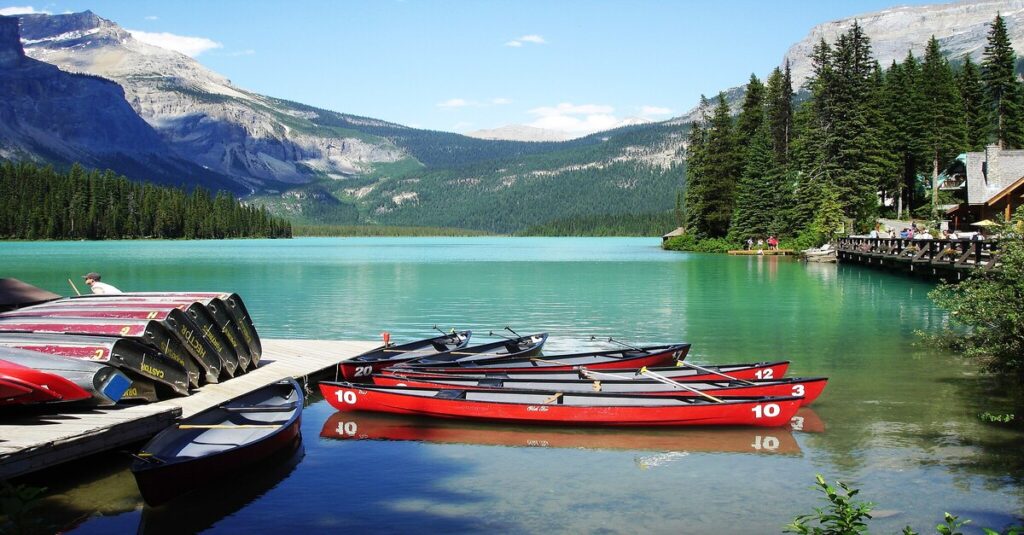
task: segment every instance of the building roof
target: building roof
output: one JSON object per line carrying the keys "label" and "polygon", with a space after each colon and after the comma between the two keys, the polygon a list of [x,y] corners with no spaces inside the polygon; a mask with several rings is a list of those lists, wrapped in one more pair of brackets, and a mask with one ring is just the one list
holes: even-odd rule
{"label": "building roof", "polygon": [[674,230],[668,233],[663,235],[662,238],[665,239],[678,236],[685,235],[686,232],[684,227],[679,227]]}

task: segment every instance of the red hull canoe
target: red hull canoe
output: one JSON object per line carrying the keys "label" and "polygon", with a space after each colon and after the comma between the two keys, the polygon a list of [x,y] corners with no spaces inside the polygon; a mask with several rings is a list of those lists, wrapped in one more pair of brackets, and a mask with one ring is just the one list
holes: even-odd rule
{"label": "red hull canoe", "polygon": [[342,411],[357,410],[483,421],[559,425],[610,426],[678,426],[745,425],[775,427],[787,425],[800,406],[800,397],[733,398],[717,403],[698,397],[666,396],[650,397],[615,394],[496,390],[444,390],[389,387],[361,384],[320,382],[321,392],[331,405]]}
{"label": "red hull canoe", "polygon": [[91,398],[92,394],[69,380],[54,374],[41,371],[11,362],[0,360],[0,379],[8,381],[33,390],[33,393],[13,398],[10,404],[22,404],[59,401],[79,401]]}
{"label": "red hull canoe", "polygon": [[[684,366],[661,367],[648,367],[649,371],[674,380],[715,380],[724,379],[720,374],[725,374],[732,378],[748,380],[782,378],[788,369],[789,361],[778,361],[747,364],[733,364],[702,367],[707,370],[719,373],[708,373]],[[571,380],[582,378],[580,370],[553,371],[548,368],[533,370],[497,371],[476,369],[456,374],[463,378],[491,379],[495,378],[506,379],[538,379]],[[395,376],[430,380],[431,378],[444,377],[454,375],[443,371],[414,369],[409,371],[396,368],[382,370],[382,374]],[[603,379],[608,375],[617,375],[624,379],[631,379],[637,377],[637,369],[601,369],[600,373]]]}
{"label": "red hull canoe", "polygon": [[288,448],[294,448],[301,439],[300,431],[303,402],[302,388],[292,379],[273,384],[197,414],[159,433],[146,445],[133,463],[131,469],[144,499],[149,505],[158,505],[206,484],[224,480],[243,468],[252,468],[257,464]]}
{"label": "red hull canoe", "polygon": [[424,366],[406,367],[400,364],[385,371],[392,373],[469,374],[498,374],[505,373],[528,374],[567,371],[574,372],[583,367],[589,370],[622,369],[638,369],[642,367],[653,367],[684,359],[691,344],[676,344],[674,345],[646,347],[641,350],[623,350],[534,357],[492,359],[484,361],[469,360],[453,362],[451,366]]}
{"label": "red hull canoe", "polygon": [[419,441],[433,443],[525,447],[622,450],[641,450],[657,452],[715,452],[794,455],[800,453],[800,447],[789,429],[768,430],[757,428],[695,428],[683,429],[649,428],[596,428],[588,429],[547,426],[542,427],[432,419],[401,415],[347,412],[336,412],[329,417],[321,430],[320,437],[339,440],[386,440]]}
{"label": "red hull canoe", "polygon": [[341,375],[347,380],[367,380],[371,375],[391,366],[421,357],[462,348],[468,344],[472,334],[469,330],[396,345],[382,346],[341,362],[339,368]]}
{"label": "red hull canoe", "polygon": [[675,381],[683,386],[677,386],[640,377],[635,380],[570,380],[490,379],[466,379],[456,376],[427,378],[403,378],[392,375],[374,375],[373,383],[383,386],[402,386],[439,389],[502,389],[571,392],[594,392],[660,396],[695,396],[700,395],[685,388],[689,388],[714,396],[802,396],[802,405],[808,405],[818,398],[826,386],[827,378],[788,378],[772,380],[738,381],[721,380],[715,381]]}
{"label": "red hull canoe", "polygon": [[6,379],[0,379],[0,406],[8,400],[33,392],[35,390],[30,386],[21,382],[16,382]]}

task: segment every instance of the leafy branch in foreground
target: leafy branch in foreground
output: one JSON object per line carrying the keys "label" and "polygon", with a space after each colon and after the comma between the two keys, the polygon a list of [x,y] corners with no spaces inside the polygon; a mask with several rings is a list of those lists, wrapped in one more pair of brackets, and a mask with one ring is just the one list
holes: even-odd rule
{"label": "leafy branch in foreground", "polygon": [[1001,263],[998,269],[978,272],[958,284],[942,284],[928,294],[938,306],[949,311],[953,324],[936,335],[924,334],[925,338],[937,344],[962,351],[965,356],[979,360],[989,371],[1014,374],[1020,379],[1024,379],[1024,235],[1024,210],[1018,209],[1012,220],[999,229],[1000,241],[999,259]]}

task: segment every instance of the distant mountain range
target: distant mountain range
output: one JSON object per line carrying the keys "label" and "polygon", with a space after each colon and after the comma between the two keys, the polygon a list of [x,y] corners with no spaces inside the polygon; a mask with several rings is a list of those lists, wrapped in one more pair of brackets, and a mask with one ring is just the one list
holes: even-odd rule
{"label": "distant mountain range", "polygon": [[[555,219],[633,212],[664,212],[674,206],[674,192],[683,182],[682,148],[693,112],[661,123],[636,124],[560,143],[555,133],[518,125],[464,135],[415,129],[385,121],[321,109],[244,90],[185,55],[140,42],[115,23],[88,12],[70,14],[0,17],[0,158],[108,168],[137,179],[231,190],[301,222],[455,226],[509,232]],[[997,11],[1002,12],[1018,50],[1024,49],[1024,0],[1004,0],[895,8],[819,25],[787,52],[797,83],[810,73],[807,53],[823,37],[829,42],[857,19],[871,38],[875,56],[884,66],[912,50],[918,54],[933,33],[952,57],[980,56],[989,24]],[[729,91],[730,101],[739,102],[743,93],[740,86]]]}

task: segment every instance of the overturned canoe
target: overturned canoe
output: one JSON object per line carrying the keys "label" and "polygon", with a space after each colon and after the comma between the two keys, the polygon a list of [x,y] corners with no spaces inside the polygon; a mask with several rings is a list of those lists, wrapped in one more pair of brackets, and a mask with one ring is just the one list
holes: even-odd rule
{"label": "overturned canoe", "polygon": [[548,337],[548,333],[539,333],[520,337],[504,339],[500,341],[455,349],[417,358],[400,363],[396,366],[421,368],[470,365],[474,366],[500,362],[511,362],[516,359],[531,357],[540,353]]}
{"label": "overturned canoe", "polygon": [[[194,322],[207,342],[211,344],[218,353],[224,351],[225,342],[238,360],[238,368],[243,372],[255,368],[258,360],[254,361],[249,349],[233,319],[227,313],[226,306],[219,299],[204,299],[200,301],[190,298],[144,297],[117,297],[130,294],[105,295],[103,299],[64,299],[40,304],[25,310],[70,309],[85,309],[96,311],[91,317],[110,317],[140,319],[151,319],[148,315],[173,309],[181,310]],[[107,313],[99,312],[108,310],[115,311]]]}
{"label": "overturned canoe", "polygon": [[331,405],[342,411],[366,411],[485,421],[543,424],[604,426],[645,426],[746,425],[776,427],[787,425],[800,406],[800,397],[730,397],[716,403],[701,397],[667,396],[640,396],[624,394],[587,393],[516,390],[472,390],[395,387],[334,382],[320,382],[321,392]]}
{"label": "overturned canoe", "polygon": [[465,347],[471,338],[472,332],[467,330],[395,345],[382,346],[356,356],[340,363],[339,368],[341,375],[348,380],[355,380],[361,378],[367,378],[381,369],[403,362],[435,354],[454,350]]}
{"label": "overturned canoe", "polygon": [[183,359],[180,363],[150,347],[126,338],[36,333],[16,333],[0,332],[0,346],[16,348],[103,363],[115,367],[128,374],[134,382],[138,379],[143,378],[162,384],[178,395],[187,395],[190,383],[187,365],[195,366],[190,359]]}
{"label": "overturned canoe", "polygon": [[252,469],[257,464],[285,448],[292,447],[300,440],[299,432],[303,402],[302,388],[292,379],[269,385],[197,414],[161,432],[145,445],[132,464],[131,469],[144,499],[151,505],[159,505],[179,495],[209,483],[220,480],[243,468]]}
{"label": "overturned canoe", "polygon": [[11,362],[0,360],[0,381],[27,391],[22,395],[0,399],[0,406],[30,404],[64,401],[77,401],[91,398],[91,394],[72,382],[60,376],[41,371]]}
{"label": "overturned canoe", "polygon": [[0,318],[14,317],[19,318],[69,318],[77,320],[93,319],[144,320],[156,321],[160,323],[169,331],[175,334],[182,343],[193,353],[204,359],[206,354],[216,354],[221,363],[222,374],[226,379],[245,371],[244,363],[240,363],[238,356],[225,339],[221,336],[211,318],[207,317],[194,318],[181,309],[173,307],[146,307],[140,304],[124,304],[116,307],[106,306],[99,307],[86,305],[80,301],[65,300],[40,306],[26,308],[0,314]]}
{"label": "overturned canoe", "polygon": [[93,362],[7,347],[0,347],[0,360],[62,377],[89,393],[92,402],[98,405],[112,405],[119,401],[132,382],[125,374],[110,366]]}
{"label": "overturned canoe", "polygon": [[827,382],[827,378],[789,378],[747,381],[741,380],[669,380],[676,384],[640,377],[633,379],[603,379],[601,374],[595,374],[593,379],[560,380],[554,379],[468,379],[455,375],[444,377],[418,378],[404,378],[393,375],[373,375],[373,383],[383,386],[403,386],[425,388],[540,390],[544,391],[617,393],[660,396],[664,395],[695,396],[700,392],[715,396],[802,396],[802,405],[808,405],[820,396]]}
{"label": "overturned canoe", "polygon": [[72,301],[78,299],[103,301],[112,300],[146,302],[173,302],[178,304],[192,302],[202,303],[217,318],[230,317],[237,328],[242,340],[248,347],[252,360],[253,365],[257,365],[262,354],[261,342],[251,317],[241,297],[235,293],[213,292],[134,292],[118,294],[97,294],[72,297]]}
{"label": "overturned canoe", "polygon": [[645,366],[654,367],[683,359],[690,348],[690,343],[647,347],[643,348],[545,356],[539,357],[526,357],[456,360],[446,363],[419,364],[422,360],[402,363],[385,371],[404,374],[408,371],[439,374],[520,373],[527,374],[562,371],[575,371],[582,368],[602,370],[607,368],[622,369],[638,369]]}
{"label": "overturned canoe", "polygon": [[58,333],[82,335],[115,336],[131,339],[149,345],[178,362],[190,359],[198,368],[200,375],[197,379],[198,383],[207,382],[214,383],[219,381],[221,361],[217,355],[209,351],[200,353],[195,353],[186,348],[177,335],[172,333],[160,323],[152,320],[125,320],[96,318],[86,319],[35,317],[0,317],[0,332],[21,332]]}

